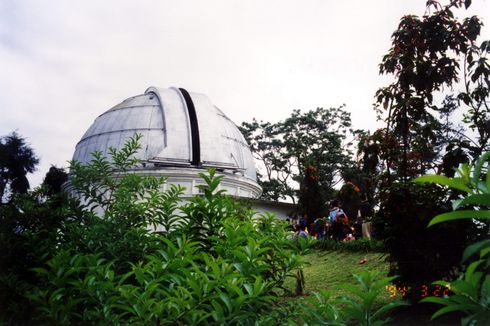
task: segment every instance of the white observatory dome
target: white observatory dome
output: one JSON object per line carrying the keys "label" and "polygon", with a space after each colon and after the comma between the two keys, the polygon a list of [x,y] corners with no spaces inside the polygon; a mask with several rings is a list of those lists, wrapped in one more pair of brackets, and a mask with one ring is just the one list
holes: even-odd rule
{"label": "white observatory dome", "polygon": [[224,177],[220,186],[230,194],[239,197],[256,198],[260,196],[262,190],[256,181],[256,170],[251,152],[243,136],[235,124],[203,94],[191,93],[181,88],[170,88],[166,89],[151,87],[142,94],[127,99],[100,115],[88,129],[76,146],[73,159],[82,163],[90,162],[92,152],[99,151],[109,158],[109,147],[120,149],[128,139],[138,133],[143,136],[140,142],[142,148],[136,155],[143,163],[136,169],[142,173],[168,177],[167,183],[181,184],[186,187],[186,196],[198,193],[196,186],[203,183],[197,174],[212,166]]}

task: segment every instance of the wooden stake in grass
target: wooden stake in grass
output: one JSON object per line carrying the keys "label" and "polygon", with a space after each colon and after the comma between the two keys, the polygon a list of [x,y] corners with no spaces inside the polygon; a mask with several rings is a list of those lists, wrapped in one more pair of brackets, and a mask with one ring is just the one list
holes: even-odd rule
{"label": "wooden stake in grass", "polygon": [[303,271],[302,269],[299,269],[296,274],[296,296],[299,296],[304,294],[304,289],[305,283]]}

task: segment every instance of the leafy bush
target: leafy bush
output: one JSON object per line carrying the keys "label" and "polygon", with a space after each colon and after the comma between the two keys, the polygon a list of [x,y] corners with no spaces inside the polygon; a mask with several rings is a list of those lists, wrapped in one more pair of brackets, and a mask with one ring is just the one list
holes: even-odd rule
{"label": "leafy bush", "polygon": [[[490,321],[490,240],[486,238],[467,247],[463,256],[463,263],[472,258],[473,262],[468,265],[464,273],[456,280],[450,282],[444,281],[436,281],[435,283],[449,288],[453,294],[448,297],[441,298],[437,297],[429,297],[422,300],[422,302],[430,302],[446,306],[437,311],[432,318],[456,311],[464,312],[465,316],[462,320],[462,325],[487,325]],[[483,222],[488,231],[488,221],[490,217],[490,171],[487,164],[485,181],[481,176],[484,166],[490,157],[490,151],[481,156],[474,165],[463,164],[456,171],[456,177],[451,178],[437,175],[429,175],[417,178],[414,182],[425,183],[435,183],[466,192],[467,196],[453,201],[453,212],[438,215],[431,220],[429,226],[450,221],[452,225],[457,220],[463,219]],[[464,207],[474,208],[459,210]],[[479,252],[478,258],[473,257]]]}
{"label": "leafy bush", "polygon": [[275,298],[270,291],[268,282],[256,275],[252,278],[244,277],[229,260],[219,257],[214,257],[199,250],[198,243],[182,238],[177,238],[175,243],[167,239],[164,240],[165,246],[160,251],[133,265],[130,272],[123,274],[116,273],[114,264],[103,259],[97,255],[62,252],[54,259],[49,261],[48,268],[35,269],[44,279],[43,288],[31,297],[39,306],[38,322],[53,324],[124,324],[128,323],[155,324],[201,324],[218,323],[248,324],[255,319],[257,314],[270,308],[272,302]]}
{"label": "leafy bush", "polygon": [[77,208],[75,204],[62,194],[47,197],[43,189],[39,189],[29,193],[14,196],[9,203],[0,205],[0,323],[4,322],[8,324],[29,324],[34,308],[27,295],[39,280],[38,275],[31,269],[42,265],[57,254],[58,248],[65,240],[67,224],[76,217],[83,220],[84,212]]}
{"label": "leafy bush", "polygon": [[[312,243],[306,239],[288,240],[283,222],[270,215],[253,218],[251,213],[218,190],[221,178],[212,170],[202,176],[206,183],[202,188],[203,194],[178,207],[177,203],[181,188],[173,187],[167,192],[160,192],[163,181],[134,173],[130,167],[137,162],[131,158],[139,144],[132,140],[120,151],[111,150],[111,161],[96,153],[88,165],[72,164],[72,185],[83,200],[82,206],[72,205],[66,198],[56,204],[50,199],[39,201],[37,197],[23,202],[19,199],[4,209],[11,222],[2,229],[2,236],[8,235],[14,243],[3,242],[9,250],[25,241],[27,246],[15,251],[28,261],[19,260],[17,266],[11,257],[3,260],[8,268],[0,271],[2,289],[16,292],[1,292],[2,296],[15,293],[15,302],[3,296],[0,322],[11,324],[164,324],[171,325],[220,324],[244,325],[307,322],[348,319],[335,307],[330,305],[325,295],[317,294],[316,301],[304,301],[304,305],[293,308],[280,302],[278,295],[286,278],[291,277],[303,282],[301,268],[304,264],[300,256],[308,251]],[[267,316],[281,316],[276,321]],[[23,215],[28,218],[24,224]]]}
{"label": "leafy bush", "polygon": [[[160,242],[160,249],[132,263],[129,272],[120,273],[117,265],[124,262],[115,259],[108,261],[98,255],[63,253],[48,262],[49,269],[36,269],[45,283],[38,295],[32,297],[40,306],[39,314],[41,321],[51,323],[124,323],[203,324],[216,323],[249,324],[255,320],[260,312],[269,310],[276,298],[275,291],[298,265],[298,257],[281,241],[275,239],[273,220],[264,218],[258,221],[248,220],[244,221],[229,217],[221,225],[222,234],[208,241],[209,250],[203,250],[202,243],[194,240],[194,235],[189,233],[189,239],[177,232],[164,236],[156,234],[147,234]],[[268,235],[267,229],[273,231]]]}
{"label": "leafy bush", "polygon": [[375,307],[375,299],[390,283],[396,277],[386,277],[382,278],[380,272],[373,272],[363,271],[353,275],[358,282],[357,286],[348,284],[343,286],[352,296],[341,296],[338,301],[345,305],[342,309],[345,317],[349,319],[354,320],[356,324],[365,326],[374,325],[382,325],[388,322],[390,319],[383,319],[388,312],[402,305],[408,305],[404,302],[399,300],[392,301],[378,308]]}
{"label": "leafy bush", "polygon": [[[381,206],[373,222],[377,238],[384,241],[390,260],[390,275],[399,275],[398,282],[410,288],[418,288],[417,284],[431,282],[440,278],[454,277],[453,273],[460,265],[459,257],[470,240],[470,236],[474,231],[474,226],[468,221],[460,221],[454,224],[442,225],[427,229],[426,226],[433,216],[450,210],[447,191],[439,187],[411,184],[394,184],[382,194]],[[420,298],[412,297],[416,293],[407,293],[415,301]]]}
{"label": "leafy bush", "polygon": [[160,191],[165,180],[137,174],[130,167],[138,162],[132,158],[139,147],[136,136],[120,151],[111,150],[111,161],[96,152],[87,166],[72,162],[72,186],[83,200],[84,211],[71,211],[72,217],[55,227],[55,233],[60,235],[50,255],[30,266],[35,282],[27,283],[21,296],[32,303],[32,322],[51,324],[248,324],[254,323],[260,314],[271,310],[277,300],[277,293],[287,277],[296,277],[296,271],[302,264],[299,254],[307,249],[309,244],[286,240],[284,224],[270,215],[253,218],[251,213],[217,189],[221,179],[213,170],[201,175],[207,184],[202,186],[203,194],[178,207],[177,200],[183,189],[173,186],[166,192]]}
{"label": "leafy bush", "polygon": [[338,241],[331,239],[325,238],[317,241],[314,245],[315,248],[322,250],[341,250],[353,252],[384,252],[385,248],[383,242],[378,240],[372,239],[360,239],[349,241]]}
{"label": "leafy bush", "polygon": [[262,316],[260,320],[263,324],[306,325],[383,325],[391,320],[385,316],[391,311],[396,308],[408,304],[398,298],[385,304],[380,304],[377,300],[379,295],[390,285],[394,277],[382,277],[380,272],[361,271],[352,273],[357,282],[355,285],[349,284],[343,284],[342,286],[349,294],[334,298],[326,291],[315,292],[312,297],[303,299],[296,302],[288,303],[277,309],[267,316]]}

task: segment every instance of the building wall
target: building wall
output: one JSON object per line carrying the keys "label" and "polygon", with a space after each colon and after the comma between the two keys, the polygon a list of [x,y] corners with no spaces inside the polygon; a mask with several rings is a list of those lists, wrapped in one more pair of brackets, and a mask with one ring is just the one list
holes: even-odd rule
{"label": "building wall", "polygon": [[251,200],[252,208],[257,211],[257,215],[266,213],[266,212],[274,214],[277,217],[284,220],[293,216],[297,208],[295,204],[278,202],[273,201],[257,200]]}

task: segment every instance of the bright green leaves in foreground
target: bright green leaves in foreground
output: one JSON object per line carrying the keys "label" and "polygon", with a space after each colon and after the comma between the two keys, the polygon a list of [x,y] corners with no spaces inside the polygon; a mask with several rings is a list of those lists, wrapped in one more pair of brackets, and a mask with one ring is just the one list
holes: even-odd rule
{"label": "bright green leaves in foreground", "polygon": [[[136,136],[119,151],[111,150],[111,161],[96,152],[88,165],[72,162],[71,176],[73,191],[83,197],[82,209],[73,203],[71,207],[60,199],[55,206],[49,201],[29,200],[26,206],[19,201],[8,207],[0,207],[0,216],[10,213],[12,222],[0,230],[0,239],[8,233],[16,244],[29,245],[21,251],[26,257],[36,257],[27,268],[19,265],[17,270],[0,269],[0,288],[15,289],[15,300],[0,302],[0,324],[109,325],[270,325],[293,324],[301,320],[303,324],[317,325],[320,321],[324,323],[344,325],[357,318],[339,307],[354,305],[355,299],[343,298],[339,306],[329,302],[326,294],[317,293],[313,299],[289,305],[278,296],[286,291],[284,284],[287,278],[297,279],[305,263],[301,256],[310,250],[311,239],[288,239],[285,223],[270,215],[252,217],[252,212],[219,190],[220,176],[213,170],[201,175],[205,183],[200,187],[202,194],[183,203],[178,201],[183,189],[176,186],[162,192],[164,180],[142,175],[132,166],[138,162],[133,158],[139,147]],[[374,280],[378,275],[360,274],[358,280],[363,284],[370,283],[352,294],[361,298],[359,309],[370,312],[368,323],[374,325],[393,304],[378,311],[373,308],[373,302],[382,283]],[[60,222],[39,230],[38,225],[20,224],[21,218],[44,217],[60,213]],[[27,303],[26,314],[16,313]],[[28,208],[34,203],[45,210]],[[2,286],[5,279],[11,280],[7,287]],[[44,246],[50,250],[42,255]]]}
{"label": "bright green leaves in foreground", "polygon": [[432,317],[433,319],[445,314],[457,311],[464,312],[466,316],[462,320],[462,325],[487,325],[490,320],[490,276],[488,272],[488,260],[479,260],[472,263],[468,266],[465,272],[460,279],[451,282],[439,281],[435,283],[449,288],[453,294],[447,297],[427,297],[420,302],[427,302],[439,304],[445,306],[437,311]]}
{"label": "bright green leaves in foreground", "polygon": [[[487,169],[485,181],[482,181],[480,177],[484,163],[490,158],[490,152],[484,154],[478,159],[474,165],[462,164],[456,171],[457,177],[451,178],[440,175],[429,175],[418,177],[413,181],[417,183],[432,183],[437,184],[462,191],[469,195],[453,202],[453,208],[455,211],[438,215],[432,219],[429,225],[433,225],[439,223],[459,219],[469,219],[473,218],[480,219],[490,219],[490,211],[481,209],[486,207],[490,207],[490,171]],[[472,206],[479,209],[463,210],[457,210],[458,208]]]}
{"label": "bright green leaves in foreground", "polygon": [[467,186],[467,180],[466,180],[462,178],[451,178],[441,175],[424,175],[426,176],[422,176],[415,179],[414,182],[421,183],[435,183],[441,185],[448,186],[455,189],[462,190],[462,191],[470,193],[471,189]]}
{"label": "bright green leaves in foreground", "polygon": [[343,295],[338,297],[333,297],[326,291],[313,292],[313,296],[283,305],[281,308],[274,311],[268,316],[263,316],[260,321],[267,325],[275,325],[281,319],[288,321],[295,321],[295,323],[283,323],[289,325],[359,325],[366,326],[383,325],[391,320],[386,316],[394,309],[408,304],[399,299],[395,299],[387,303],[380,305],[378,300],[381,293],[386,291],[386,287],[392,285],[391,281],[395,278],[393,277],[384,277],[380,272],[360,271],[353,273],[356,282],[353,284],[345,284],[340,286],[347,291],[347,295]]}
{"label": "bright green leaves in foreground", "polygon": [[366,326],[382,325],[388,322],[390,319],[383,319],[389,311],[401,306],[409,304],[399,300],[392,301],[380,307],[375,308],[375,300],[380,294],[396,277],[382,277],[381,272],[374,272],[362,271],[353,275],[358,282],[357,286],[351,285],[343,285],[344,289],[348,291],[353,297],[347,296],[342,296],[339,301],[346,306],[342,309],[346,315],[355,320],[356,324]]}
{"label": "bright green leaves in foreground", "polygon": [[211,170],[201,176],[206,184],[199,186],[202,194],[182,203],[178,201],[183,189],[175,185],[166,191],[162,191],[165,180],[139,174],[135,166],[138,162],[134,157],[139,148],[137,135],[118,151],[111,148],[109,160],[99,153],[94,153],[92,161],[85,166],[73,161],[71,168],[73,189],[84,198],[85,208],[90,211],[83,219],[69,219],[54,257],[35,269],[37,276],[36,284],[31,285],[29,297],[37,309],[33,318],[36,323],[57,324],[170,324],[174,325],[217,324],[249,325],[274,308],[278,301],[277,296],[286,278],[293,276],[301,264],[299,253],[307,249],[287,239],[284,224],[271,216],[252,218],[252,213],[218,189],[222,177]]}
{"label": "bright green leaves in foreground", "polygon": [[[464,274],[458,279],[451,282],[439,281],[435,283],[449,288],[453,294],[447,297],[429,297],[422,300],[422,302],[436,303],[445,306],[434,313],[433,318],[456,311],[462,312],[467,316],[462,319],[462,325],[488,325],[490,320],[490,241],[488,239],[470,245],[465,251],[463,257],[463,262],[467,261],[478,252],[478,257],[466,267]],[[429,226],[458,219],[478,219],[484,221],[490,219],[490,171],[487,162],[490,157],[490,151],[482,155],[473,165],[464,164],[456,170],[457,178],[450,178],[434,175],[417,178],[415,182],[423,183],[430,182],[466,192],[466,196],[453,202],[453,212],[441,214],[432,219]],[[486,164],[486,175],[483,181],[481,175]],[[457,210],[463,208],[471,207],[472,209]]]}

